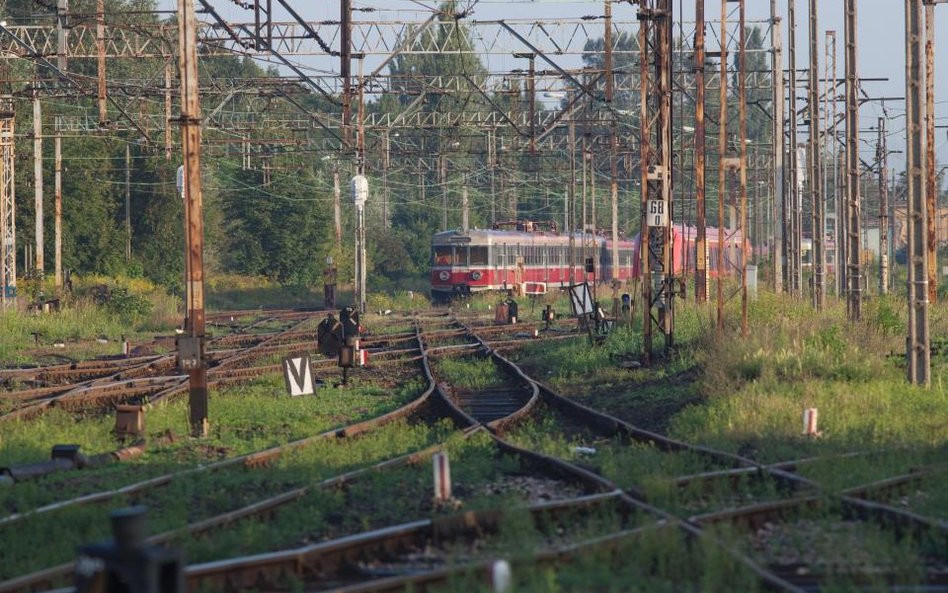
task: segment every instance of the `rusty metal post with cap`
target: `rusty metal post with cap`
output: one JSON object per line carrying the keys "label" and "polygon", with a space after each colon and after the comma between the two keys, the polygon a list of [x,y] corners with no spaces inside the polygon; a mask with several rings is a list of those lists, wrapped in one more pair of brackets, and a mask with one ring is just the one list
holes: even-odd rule
{"label": "rusty metal post with cap", "polygon": [[183,185],[186,240],[188,334],[179,339],[179,359],[181,367],[189,373],[189,410],[192,435],[205,438],[208,428],[208,392],[206,366],[204,357],[205,315],[203,253],[204,241],[201,170],[200,165],[201,143],[201,119],[197,57],[197,25],[194,8],[194,0],[179,0],[178,10],[181,92],[181,115],[180,119],[184,165]]}

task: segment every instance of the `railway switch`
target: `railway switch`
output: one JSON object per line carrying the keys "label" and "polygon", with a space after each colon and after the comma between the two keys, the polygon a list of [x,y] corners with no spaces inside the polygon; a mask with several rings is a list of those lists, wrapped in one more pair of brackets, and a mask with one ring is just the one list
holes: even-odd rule
{"label": "railway switch", "polygon": [[140,506],[114,511],[111,515],[113,539],[81,547],[76,562],[76,593],[181,593],[185,591],[184,566],[182,554],[178,549],[148,544],[145,517],[146,509]]}

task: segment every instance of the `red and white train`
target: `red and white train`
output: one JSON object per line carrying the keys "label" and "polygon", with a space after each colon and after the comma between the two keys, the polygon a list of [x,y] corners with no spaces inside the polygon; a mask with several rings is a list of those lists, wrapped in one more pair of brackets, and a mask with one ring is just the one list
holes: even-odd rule
{"label": "red and white train", "polygon": [[[543,294],[552,289],[580,282],[607,281],[612,279],[614,266],[619,280],[637,279],[640,275],[639,236],[618,241],[618,261],[613,261],[613,240],[599,234],[575,232],[573,236],[574,255],[570,257],[570,238],[568,234],[558,232],[555,223],[541,223],[526,221],[512,221],[498,224],[492,229],[451,230],[435,234],[432,243],[431,293],[434,300],[446,300],[452,297],[485,291],[517,289],[521,294]],[[697,228],[677,223],[673,228],[673,256],[675,275],[695,269]],[[725,231],[725,274],[732,275],[739,269],[743,255],[740,231]],[[707,244],[707,268],[711,277],[717,276],[718,229],[709,226],[706,230]],[[593,258],[596,274],[587,273],[585,267],[586,258]]]}

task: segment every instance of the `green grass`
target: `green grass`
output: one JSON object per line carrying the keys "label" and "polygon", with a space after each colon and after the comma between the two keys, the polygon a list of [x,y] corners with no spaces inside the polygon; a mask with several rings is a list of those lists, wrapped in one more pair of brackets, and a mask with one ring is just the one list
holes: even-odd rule
{"label": "green grass", "polygon": [[[287,397],[281,376],[266,376],[243,385],[210,394],[210,438],[200,441],[188,439],[187,397],[180,397],[175,401],[148,409],[145,414],[146,433],[153,438],[169,430],[179,437],[176,443],[147,449],[144,456],[132,462],[69,474],[54,474],[44,479],[19,485],[14,489],[0,490],[0,507],[9,511],[28,509],[54,500],[108,487],[116,487],[168,471],[172,468],[243,454],[312,435],[362,419],[380,415],[417,397],[423,389],[420,382],[412,381],[392,391],[353,380],[348,388],[328,386],[319,389],[315,396]],[[34,420],[8,423],[0,435],[0,467],[48,459],[52,445],[59,443],[81,444],[83,453],[89,454],[112,451],[119,446],[111,434],[115,419],[106,416],[80,417],[55,409]]]}
{"label": "green grass", "polygon": [[435,375],[455,387],[469,389],[488,389],[505,385],[508,381],[491,358],[473,357],[441,357],[435,359],[432,364]]}
{"label": "green grass", "polygon": [[[150,508],[149,521],[151,534],[185,526],[191,522],[217,515],[294,488],[314,485],[323,479],[398,455],[420,449],[442,440],[451,428],[445,425],[434,427],[396,423],[355,439],[340,441],[328,439],[286,453],[270,466],[256,469],[234,466],[217,471],[194,474],[138,496],[116,498],[106,504],[72,508],[29,518],[17,526],[0,530],[0,541],[17,541],[16,550],[0,559],[0,580],[73,559],[76,545],[109,536],[108,512],[135,503]],[[242,550],[269,549],[292,542],[270,525],[265,541],[248,542]],[[197,539],[191,547],[206,547],[218,557],[228,553],[224,546],[229,539],[225,534],[222,540],[215,536],[213,550]],[[294,504],[285,511],[288,526],[294,516],[297,529],[305,522],[299,514],[301,509]],[[310,498],[322,500],[332,499],[332,493],[316,492]],[[199,561],[201,557],[189,551],[189,561]],[[34,553],[41,547],[44,551],[41,556]],[[229,552],[237,553],[238,547],[232,547]]]}
{"label": "green grass", "polygon": [[[760,582],[750,570],[708,540],[688,540],[678,530],[662,529],[627,539],[613,551],[603,551],[593,547],[573,560],[538,566],[527,560],[514,564],[512,593],[586,593],[592,591],[607,593],[675,593],[681,591],[707,592],[738,591],[752,593],[762,590]],[[468,575],[453,579],[448,585],[434,589],[440,593],[486,593],[493,590],[485,583],[484,575]],[[510,559],[524,558],[527,554],[522,553]]]}

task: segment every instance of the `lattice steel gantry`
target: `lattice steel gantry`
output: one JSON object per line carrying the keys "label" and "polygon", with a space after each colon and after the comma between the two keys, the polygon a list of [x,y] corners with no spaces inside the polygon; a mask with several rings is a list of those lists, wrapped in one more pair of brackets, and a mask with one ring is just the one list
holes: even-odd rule
{"label": "lattice steel gantry", "polygon": [[16,229],[14,179],[14,142],[15,124],[13,108],[11,103],[4,101],[0,104],[0,304],[7,306],[15,304],[16,294]]}
{"label": "lattice steel gantry", "polygon": [[674,342],[674,298],[676,294],[671,254],[672,146],[672,131],[671,127],[672,37],[673,16],[671,0],[640,0],[638,16],[639,24],[641,114],[640,150],[642,219],[640,252],[642,275],[643,317],[643,343],[646,362],[653,359],[653,324],[664,336],[666,354]]}

